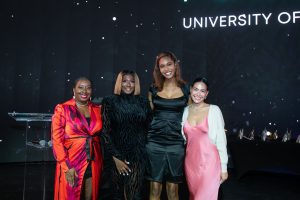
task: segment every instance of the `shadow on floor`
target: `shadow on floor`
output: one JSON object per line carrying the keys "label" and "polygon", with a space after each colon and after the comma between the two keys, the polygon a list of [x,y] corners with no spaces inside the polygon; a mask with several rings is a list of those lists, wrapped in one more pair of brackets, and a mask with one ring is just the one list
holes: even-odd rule
{"label": "shadow on floor", "polygon": [[[230,178],[222,186],[220,190],[220,199],[225,200],[284,200],[282,199],[291,200],[296,200],[300,199],[300,192],[299,188],[300,176],[287,174],[260,172],[249,172],[239,180],[235,177],[234,170],[229,171]],[[24,163],[10,163],[0,164],[0,195],[1,200],[19,200],[23,199],[30,200],[49,200],[53,199],[53,191],[55,162],[46,162],[42,163],[29,163],[25,165]],[[188,200],[188,191],[185,184],[180,184],[180,199],[184,200]],[[148,195],[148,184],[145,180],[144,195],[144,199],[146,200]],[[102,190],[102,194],[107,194],[107,191]],[[165,200],[165,192],[161,199]],[[109,199],[109,197],[100,199]]]}

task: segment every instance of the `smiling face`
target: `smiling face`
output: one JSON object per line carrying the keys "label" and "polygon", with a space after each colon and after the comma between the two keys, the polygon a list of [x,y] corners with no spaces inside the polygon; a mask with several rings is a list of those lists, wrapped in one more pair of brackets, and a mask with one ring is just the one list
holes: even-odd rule
{"label": "smiling face", "polygon": [[129,74],[125,74],[124,76],[123,74],[122,80],[122,84],[121,89],[123,93],[128,94],[132,94],[134,92],[135,88],[135,80],[133,76],[134,75]]}
{"label": "smiling face", "polygon": [[172,77],[176,77],[175,76],[176,67],[174,62],[170,57],[166,56],[161,58],[160,59],[158,63],[158,66],[160,71],[164,78],[169,79],[174,78]]}
{"label": "smiling face", "polygon": [[89,80],[81,79],[82,80],[78,80],[78,81],[73,89],[74,97],[75,97],[75,101],[80,103],[82,104],[86,104],[90,98],[92,94],[92,89],[91,82]]}
{"label": "smiling face", "polygon": [[197,104],[202,103],[206,98],[209,92],[207,89],[207,85],[205,83],[201,82],[198,82],[194,83],[194,84],[190,90],[190,95],[192,99],[193,102]]}

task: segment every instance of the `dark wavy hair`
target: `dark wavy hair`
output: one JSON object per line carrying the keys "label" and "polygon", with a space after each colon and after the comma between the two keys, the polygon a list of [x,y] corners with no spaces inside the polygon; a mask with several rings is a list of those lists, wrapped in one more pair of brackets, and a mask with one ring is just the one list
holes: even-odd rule
{"label": "dark wavy hair", "polygon": [[194,79],[191,85],[191,87],[193,87],[195,83],[200,82],[202,82],[207,86],[207,90],[209,90],[209,85],[208,80],[204,77],[198,77]]}

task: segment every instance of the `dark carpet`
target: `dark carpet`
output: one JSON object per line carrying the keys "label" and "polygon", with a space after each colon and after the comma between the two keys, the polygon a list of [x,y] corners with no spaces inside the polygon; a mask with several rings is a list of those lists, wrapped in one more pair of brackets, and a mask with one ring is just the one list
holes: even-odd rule
{"label": "dark carpet", "polygon": [[[238,180],[235,176],[234,169],[229,170],[230,178],[222,186],[220,190],[220,199],[225,200],[300,200],[300,176],[296,175],[270,172],[249,172]],[[51,162],[45,162],[43,163],[27,163],[26,165],[23,163],[10,163],[0,164],[0,200],[17,200],[21,199],[38,200],[53,199],[53,188],[55,163]],[[180,184],[180,199],[188,199],[188,191],[185,184]],[[148,183],[145,181],[145,186],[144,199],[148,199]],[[109,192],[102,189],[103,196]],[[164,190],[162,200],[166,199]]]}

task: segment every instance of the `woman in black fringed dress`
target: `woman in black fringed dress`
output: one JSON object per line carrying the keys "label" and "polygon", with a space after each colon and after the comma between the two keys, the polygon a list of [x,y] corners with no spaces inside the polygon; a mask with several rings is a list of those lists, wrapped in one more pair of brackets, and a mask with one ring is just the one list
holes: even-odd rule
{"label": "woman in black fringed dress", "polygon": [[[142,199],[141,194],[141,189],[143,184],[146,164],[146,157],[145,146],[146,134],[148,129],[148,125],[151,119],[151,109],[148,100],[140,96],[140,89],[139,80],[137,74],[132,71],[125,70],[120,72],[116,81],[114,95],[104,98],[102,102],[103,129],[104,135],[104,155],[108,155],[109,157],[103,165],[111,165],[104,167],[105,173],[111,176],[112,187],[110,191],[112,192],[110,199],[124,199],[129,200]],[[110,164],[108,160],[112,161]]]}

